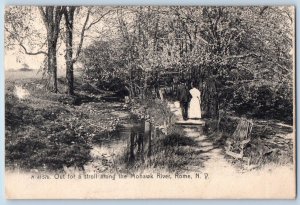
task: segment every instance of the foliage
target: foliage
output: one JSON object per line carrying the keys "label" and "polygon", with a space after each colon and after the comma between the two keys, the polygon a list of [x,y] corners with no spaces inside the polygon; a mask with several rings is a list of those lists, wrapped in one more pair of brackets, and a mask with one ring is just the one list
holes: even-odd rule
{"label": "foliage", "polygon": [[118,53],[117,48],[112,48],[113,45],[108,42],[102,41],[96,41],[83,50],[83,53],[80,59],[83,64],[84,64],[85,68],[85,74],[87,79],[93,81],[104,81],[119,77],[123,74],[125,74],[121,72],[125,62],[122,62],[122,57],[120,53]]}
{"label": "foliage", "polygon": [[[283,125],[277,121],[273,120],[263,121],[265,120],[254,120],[252,130],[250,134],[250,141],[244,148],[243,156],[250,160],[239,159],[235,159],[226,155],[228,160],[237,166],[244,169],[245,168],[247,169],[254,166],[260,168],[268,164],[287,164],[293,162],[293,129],[291,126]],[[237,139],[233,139],[233,135],[240,119],[240,118],[232,116],[230,113],[228,113],[220,118],[219,123],[213,120],[207,121],[204,130],[207,135],[214,141],[214,145],[220,147],[225,148],[227,139],[232,141]],[[241,152],[239,150],[237,153]]]}
{"label": "foliage", "polygon": [[[14,166],[23,168],[24,169],[39,169],[60,170],[64,167],[74,166],[82,169],[84,164],[90,160],[89,152],[90,148],[87,144],[82,142],[80,136],[71,133],[67,131],[62,131],[58,133],[58,136],[54,137],[51,133],[47,138],[45,135],[45,131],[38,132],[36,131],[32,132],[28,131],[29,132],[24,131],[21,135],[17,135],[15,140],[6,144],[6,162],[9,166],[12,162]],[[7,132],[7,141],[10,140],[11,135]]]}
{"label": "foliage", "polygon": [[[290,7],[148,7],[116,7],[116,14],[106,23],[112,28],[108,31],[115,35],[105,36],[106,41],[96,40],[83,50],[84,55],[82,61],[87,79],[108,82],[115,78],[119,78],[129,90],[132,97],[146,98],[147,93],[157,92],[158,88],[167,88],[171,86],[175,86],[177,81],[196,82],[202,92],[204,113],[209,117],[216,117],[219,109],[234,110],[239,115],[245,114],[251,117],[265,118],[269,117],[291,122],[292,118],[293,56],[293,12]],[[166,73],[170,73],[170,83],[161,82],[168,80],[163,77]]]}
{"label": "foliage", "polygon": [[[69,49],[68,60],[68,81],[69,93],[73,93],[72,66],[78,59],[83,66],[86,79],[101,84],[109,84],[116,78],[126,90],[131,98],[137,97],[145,99],[148,93],[156,92],[157,97],[158,89],[171,87],[179,81],[175,78],[188,83],[196,82],[203,95],[202,105],[204,113],[207,117],[217,117],[219,109],[234,110],[239,114],[246,114],[252,117],[264,118],[268,116],[290,122],[292,118],[291,110],[293,95],[293,51],[294,47],[293,36],[294,12],[291,7],[254,6],[250,7],[184,7],[180,6],[162,7],[151,6],[137,7],[17,7],[7,7],[5,15],[6,24],[5,29],[6,39],[5,44],[8,49],[19,45],[25,53],[33,55],[46,53],[45,48],[51,40],[59,45],[65,36],[57,33],[51,37],[51,29],[39,30],[35,25],[36,15],[43,11],[50,15],[52,10],[59,18],[63,11],[67,19],[68,12],[75,11],[70,14],[74,20],[73,30],[66,31],[68,27],[61,30],[69,33],[68,43],[72,42],[72,36],[74,36],[74,43],[78,44],[77,49]],[[46,64],[49,58],[45,58],[44,64],[47,69],[57,69]],[[170,80],[162,77],[167,73],[171,73]],[[59,28],[59,21],[53,23]],[[40,51],[34,50],[38,46]],[[78,19],[84,19],[83,23]]]}
{"label": "foliage", "polygon": [[158,99],[149,99],[147,100],[135,101],[132,103],[131,112],[140,119],[143,119],[148,120],[156,126],[168,126],[173,116],[173,114],[170,110],[166,102],[162,101]]}
{"label": "foliage", "polygon": [[[32,79],[20,80],[18,83],[23,85],[24,89],[29,90],[30,95],[25,99],[19,99],[13,94],[15,83],[6,80],[6,90],[5,115],[6,131],[5,135],[6,145],[5,147],[6,151],[5,161],[8,167],[13,168],[47,170],[60,170],[64,167],[77,167],[81,170],[91,159],[90,151],[92,144],[96,139],[100,141],[106,140],[103,133],[114,129],[121,119],[113,114],[112,110],[119,112],[129,112],[124,110],[123,107],[115,103],[103,103],[99,96],[89,93],[90,89],[86,89],[80,90],[80,96],[76,96],[83,102],[75,107],[71,97],[67,95],[50,93],[45,92],[43,87],[38,86],[42,80]],[[77,89],[81,89],[80,85]]]}
{"label": "foliage", "polygon": [[231,109],[235,111],[239,115],[245,115],[258,118],[265,119],[276,119],[284,121],[288,123],[292,124],[293,120],[293,115],[292,117],[293,110],[293,106],[292,90],[290,90],[286,84],[280,84],[275,87],[264,85],[256,85],[251,85],[239,87],[231,93],[232,98],[228,99],[227,103],[232,106]]}
{"label": "foliage", "polygon": [[181,134],[175,133],[173,133],[165,137],[162,141],[163,146],[194,146],[198,144],[192,139],[189,137],[179,135]]}
{"label": "foliage", "polygon": [[88,137],[83,130],[75,129],[74,128],[76,122],[68,120],[68,118],[62,118],[61,116],[69,113],[68,111],[62,108],[52,108],[51,111],[42,108],[38,109],[29,107],[16,99],[15,101],[9,101],[14,97],[7,97],[6,104],[6,158],[6,163],[11,165],[12,164],[27,169],[32,169],[34,168],[56,170],[61,169],[65,166],[76,166],[82,169],[84,164],[90,160],[89,152],[90,148],[87,142]]}
{"label": "foliage", "polygon": [[[166,103],[158,99],[160,89],[170,93],[174,92],[179,82],[196,83],[201,91],[203,112],[208,119],[206,128],[208,132],[215,134],[216,129],[224,138],[230,137],[236,126],[233,119],[217,121],[221,110],[235,115],[270,120],[278,119],[293,124],[293,82],[294,20],[292,7],[183,7],[179,6],[163,7],[148,6],[142,7],[108,7],[109,13],[101,7],[77,7],[68,15],[68,8],[54,7],[9,7],[6,12],[6,48],[10,49],[17,44],[25,53],[35,55],[45,53],[46,45],[57,45],[44,60],[44,67],[55,72],[57,64],[48,65],[51,60],[56,60],[56,51],[64,38],[61,32],[66,31],[69,36],[65,39],[68,52],[66,56],[68,75],[69,94],[73,94],[73,65],[76,61],[82,64],[85,83],[79,82],[75,87],[79,95],[71,97],[61,94],[45,94],[44,90],[34,89],[33,83],[29,85],[32,96],[22,100],[15,98],[12,94],[12,85],[7,86],[6,105],[6,163],[19,165],[29,169],[45,166],[51,169],[60,169],[64,166],[82,166],[90,160],[89,150],[91,141],[97,143],[111,138],[107,133],[116,127],[120,119],[111,113],[111,109],[122,111],[123,107],[118,103],[101,103],[102,101],[130,96],[130,105],[126,104],[137,117],[149,120],[157,126],[161,126],[172,120],[172,115]],[[261,162],[272,161],[277,156],[282,156],[278,161],[290,161],[292,148],[289,141],[254,127],[253,145],[247,148],[247,154]],[[158,162],[154,166],[166,166],[171,169],[189,164],[185,145],[193,145],[181,134],[175,136],[173,132],[162,141],[156,141]],[[50,15],[55,10],[63,11],[67,18],[65,30],[59,28],[61,11],[56,22],[47,21],[57,30],[53,33],[50,29],[38,31],[34,24],[38,11],[46,11]],[[283,148],[277,155],[277,151],[267,152],[268,147],[277,148],[272,141],[276,139]],[[201,156],[194,150],[187,150],[193,160]],[[270,127],[256,119],[261,127]],[[78,44],[78,48],[74,50],[73,39]],[[71,39],[74,33],[79,33],[78,38]],[[86,16],[80,13],[81,9],[86,12]],[[26,161],[21,160],[21,156],[26,156]],[[164,146],[171,143],[178,146]],[[41,51],[31,50],[38,47]],[[82,46],[85,38],[86,46]],[[45,38],[46,34],[53,35]],[[218,143],[222,143],[222,137]]]}

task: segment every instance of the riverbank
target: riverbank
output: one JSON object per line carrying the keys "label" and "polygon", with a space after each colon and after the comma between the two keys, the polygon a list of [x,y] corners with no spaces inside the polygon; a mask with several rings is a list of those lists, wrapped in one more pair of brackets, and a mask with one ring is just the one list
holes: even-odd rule
{"label": "riverbank", "polygon": [[[218,133],[213,126],[214,122],[206,121],[205,133],[201,128],[176,125],[176,111],[170,109],[170,104],[157,99],[143,100],[136,100],[126,105],[121,99],[111,98],[115,93],[108,91],[100,90],[91,85],[80,82],[75,85],[77,93],[73,98],[61,93],[54,94],[45,90],[43,80],[29,77],[24,79],[6,79],[6,107],[5,111],[6,125],[5,148],[6,152],[5,161],[7,169],[20,169],[30,171],[68,171],[76,169],[80,171],[106,173],[104,172],[127,173],[132,174],[152,171],[165,173],[190,172],[204,171],[209,167],[220,167],[215,163],[234,165],[236,170],[244,170],[250,167],[245,161],[233,159],[224,152],[225,141],[233,134],[236,122],[228,118],[220,121]],[[293,165],[293,136],[291,132],[291,127],[272,122],[257,121],[252,132],[252,141],[246,149],[246,154],[252,157],[251,164],[261,167],[269,164],[282,165]],[[60,90],[63,90],[64,83],[59,79]],[[181,112],[177,108],[177,114]]]}
{"label": "riverbank", "polygon": [[[6,78],[6,135],[5,139],[6,145],[6,155],[5,160],[7,169],[39,172],[48,171],[68,171],[72,170],[106,172],[142,172],[147,169],[158,170],[165,172],[173,172],[187,170],[187,166],[192,163],[196,163],[197,153],[193,151],[194,141],[185,136],[183,131],[172,124],[172,114],[168,107],[167,103],[159,100],[135,101],[129,104],[117,100],[107,101],[113,93],[108,91],[99,90],[91,85],[76,83],[76,97],[70,97],[62,93],[51,93],[45,89],[43,80],[29,76],[23,79]],[[59,79],[59,90],[63,90],[64,83]],[[146,132],[144,123],[150,123]],[[138,130],[133,131],[132,127]]]}
{"label": "riverbank", "polygon": [[[70,97],[61,93],[52,93],[45,90],[44,83],[42,79],[31,77],[22,79],[18,80],[7,78],[5,90],[5,113],[6,131],[5,142],[6,158],[5,156],[6,167],[15,168],[19,168],[27,170],[35,169],[42,170],[60,170],[66,167],[77,166],[80,170],[91,159],[90,152],[93,140],[104,133],[114,130],[118,123],[123,121],[127,121],[130,115],[129,109],[120,102],[106,102],[101,98],[112,93],[97,90],[86,84],[80,85],[78,83],[76,88],[78,91],[76,97]],[[58,85],[63,88],[63,82]]]}

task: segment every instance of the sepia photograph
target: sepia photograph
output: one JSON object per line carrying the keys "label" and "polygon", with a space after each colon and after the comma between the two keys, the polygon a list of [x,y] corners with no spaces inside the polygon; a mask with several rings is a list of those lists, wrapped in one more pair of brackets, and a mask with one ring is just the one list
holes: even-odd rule
{"label": "sepia photograph", "polygon": [[296,195],[296,182],[295,143],[296,137],[295,120],[295,6],[89,6],[7,6],[5,8],[4,28],[5,82],[5,190],[7,199],[294,199]]}

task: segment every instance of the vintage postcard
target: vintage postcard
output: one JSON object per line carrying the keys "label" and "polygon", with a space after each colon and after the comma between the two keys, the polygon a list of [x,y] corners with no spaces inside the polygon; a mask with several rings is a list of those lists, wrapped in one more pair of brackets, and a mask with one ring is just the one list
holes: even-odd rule
{"label": "vintage postcard", "polygon": [[5,6],[5,190],[7,199],[254,199],[292,199],[296,198],[295,131],[295,8],[290,6],[47,6]]}

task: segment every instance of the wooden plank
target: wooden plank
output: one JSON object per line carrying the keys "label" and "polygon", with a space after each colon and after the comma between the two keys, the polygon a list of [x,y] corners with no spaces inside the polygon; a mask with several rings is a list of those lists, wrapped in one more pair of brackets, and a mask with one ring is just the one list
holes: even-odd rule
{"label": "wooden plank", "polygon": [[187,121],[183,120],[178,120],[180,121],[175,122],[175,124],[180,125],[205,125],[205,121],[201,120],[185,120]]}
{"label": "wooden plank", "polygon": [[[226,152],[226,154],[233,157],[237,159],[241,159],[243,158],[243,154],[244,148],[251,140],[250,136],[252,128],[253,125],[252,120],[249,120],[242,118],[239,122],[235,131],[232,136],[232,138],[228,138],[226,144],[227,144],[225,148]],[[234,152],[232,150],[233,145],[234,147],[238,146],[240,149],[240,153]]]}
{"label": "wooden plank", "polygon": [[231,156],[236,159],[240,159],[243,158],[243,152],[240,153],[236,153],[229,150],[227,150],[225,151],[227,155]]}
{"label": "wooden plank", "polygon": [[163,91],[162,89],[159,89],[159,95],[161,100],[163,101],[164,100]]}

